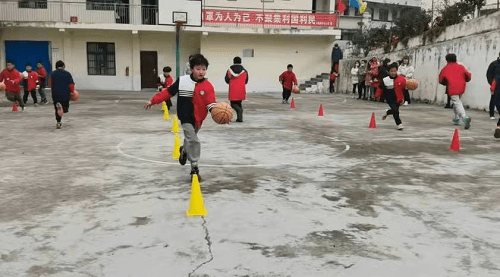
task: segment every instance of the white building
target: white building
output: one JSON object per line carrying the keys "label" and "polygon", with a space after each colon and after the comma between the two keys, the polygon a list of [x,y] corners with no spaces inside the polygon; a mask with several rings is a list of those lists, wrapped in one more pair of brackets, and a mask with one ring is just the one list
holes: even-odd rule
{"label": "white building", "polygon": [[[157,76],[164,66],[171,66],[175,76],[175,26],[158,25],[159,15],[171,12],[161,2],[173,3],[180,0],[160,0],[160,11],[157,0],[8,0],[0,2],[0,64],[5,64],[6,59],[13,60],[18,68],[23,68],[27,62],[34,64],[39,61],[45,61],[48,70],[53,69],[55,62],[61,59],[66,63],[66,68],[73,74],[77,88],[84,90],[123,90],[138,91],[144,88],[155,88]],[[181,33],[182,70],[190,54],[201,53],[207,57],[210,63],[208,74],[217,91],[228,91],[223,78],[234,56],[242,56],[244,65],[250,73],[249,91],[279,91],[278,75],[291,63],[300,81],[304,81],[323,72],[329,72],[331,49],[335,40],[340,39],[341,33],[335,21],[335,1],[325,0],[205,0],[199,2],[202,7],[203,25],[199,27],[184,27]]]}

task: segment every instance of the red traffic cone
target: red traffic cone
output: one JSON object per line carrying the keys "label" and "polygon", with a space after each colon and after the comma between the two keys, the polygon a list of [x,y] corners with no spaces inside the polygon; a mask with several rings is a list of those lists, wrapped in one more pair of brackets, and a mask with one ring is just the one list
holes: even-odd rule
{"label": "red traffic cone", "polygon": [[319,116],[324,116],[324,113],[322,104],[320,104],[318,115]]}
{"label": "red traffic cone", "polygon": [[14,112],[18,112],[18,107],[16,103],[13,103],[12,106],[12,111]]}
{"label": "red traffic cone", "polygon": [[295,102],[293,97],[290,105],[291,110],[292,109],[295,109]]}
{"label": "red traffic cone", "polygon": [[376,114],[372,113],[371,120],[369,126],[369,128],[376,128],[375,115]]}
{"label": "red traffic cone", "polygon": [[450,148],[451,151],[460,151],[460,141],[458,129],[457,127],[454,132],[452,142]]}

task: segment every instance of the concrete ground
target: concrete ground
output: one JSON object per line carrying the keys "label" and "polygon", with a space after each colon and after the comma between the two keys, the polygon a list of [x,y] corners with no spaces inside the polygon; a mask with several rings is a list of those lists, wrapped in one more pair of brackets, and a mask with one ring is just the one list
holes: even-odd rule
{"label": "concrete ground", "polygon": [[[296,110],[282,104],[278,94],[251,94],[245,104],[245,122],[240,124],[218,125],[208,118],[199,134],[202,144],[200,175],[204,178],[201,184],[207,217],[186,218],[190,192],[189,166],[182,167],[171,158],[174,136],[170,131],[172,121],[163,121],[159,105],[151,111],[142,110],[142,105],[152,93],[96,92],[81,92],[81,100],[71,105],[62,130],[56,130],[53,106],[28,107],[25,113],[11,113],[7,102],[0,105],[0,276],[102,277],[253,276],[319,276],[379,276],[387,277],[500,276],[500,141],[493,138],[494,123],[485,112],[467,111],[473,120],[471,130],[460,129],[462,152],[448,151],[454,129],[451,123],[452,111],[438,106],[418,104],[400,108],[405,131],[396,131],[393,119],[380,120],[387,104],[355,100],[345,95],[296,95]],[[368,129],[371,112],[376,112],[377,129]],[[319,104],[324,104],[325,117],[317,117]],[[219,95],[219,100],[226,101],[226,95]]]}

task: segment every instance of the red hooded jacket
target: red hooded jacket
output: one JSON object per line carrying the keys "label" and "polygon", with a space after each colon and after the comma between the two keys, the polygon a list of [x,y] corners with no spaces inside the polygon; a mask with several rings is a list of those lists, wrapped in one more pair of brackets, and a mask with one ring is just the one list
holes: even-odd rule
{"label": "red hooded jacket", "polygon": [[43,67],[36,69],[36,71],[37,75],[38,73],[39,79],[40,84],[44,84],[45,81],[47,77],[47,73],[44,67]]}
{"label": "red hooded jacket", "polygon": [[0,74],[0,82],[4,82],[6,86],[6,91],[13,93],[20,93],[21,89],[20,88],[20,83],[23,79],[23,77],[21,73],[15,69],[13,69],[10,71],[6,69],[4,69]]}
{"label": "red hooded jacket", "polygon": [[466,82],[469,82],[471,79],[471,73],[462,65],[455,62],[449,62],[441,71],[439,75],[439,83],[447,87],[447,94],[451,96],[454,95],[461,95],[465,92],[466,86]]}
{"label": "red hooded jacket", "polygon": [[246,100],[246,85],[248,81],[248,73],[242,66],[237,64],[230,67],[226,73],[225,79],[229,86],[229,92],[228,97],[229,101],[241,101]]}
{"label": "red hooded jacket", "polygon": [[282,84],[284,89],[288,90],[292,90],[293,86],[293,84],[297,85],[297,81],[296,76],[294,73],[287,70],[288,71],[283,72],[279,77],[279,80]]}
{"label": "red hooded jacket", "polygon": [[39,76],[36,72],[32,71],[30,72],[29,72],[27,80],[27,87],[28,91],[32,91],[36,89],[36,87],[39,82]]}

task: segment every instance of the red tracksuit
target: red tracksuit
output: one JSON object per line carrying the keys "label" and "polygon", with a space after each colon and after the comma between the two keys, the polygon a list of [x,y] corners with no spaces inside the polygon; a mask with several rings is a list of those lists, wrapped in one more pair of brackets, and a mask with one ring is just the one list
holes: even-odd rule
{"label": "red tracksuit", "polygon": [[40,67],[42,68],[38,68],[37,71],[36,71],[39,77],[39,83],[42,87],[45,83],[45,82],[47,75],[46,71],[44,67]]}
{"label": "red tracksuit", "polygon": [[9,92],[13,93],[20,94],[21,89],[20,88],[20,83],[23,79],[23,77],[21,73],[15,69],[13,69],[10,71],[6,69],[4,69],[0,74],[0,82],[4,82],[6,86],[6,91]]}
{"label": "red tracksuit", "polygon": [[293,87],[293,84],[297,85],[297,79],[295,74],[294,73],[287,70],[288,71],[283,72],[279,77],[279,81],[283,84],[283,88],[286,90],[287,90],[291,91]]}
{"label": "red tracksuit", "polygon": [[27,90],[30,92],[36,89],[36,87],[39,82],[39,76],[36,72],[32,71],[30,71],[28,75],[27,82]]}
{"label": "red tracksuit", "polygon": [[456,95],[461,95],[465,92],[466,86],[466,82],[469,82],[471,79],[471,73],[462,65],[455,62],[449,62],[441,71],[439,75],[439,84],[446,85],[447,89],[447,94],[451,96]]}

